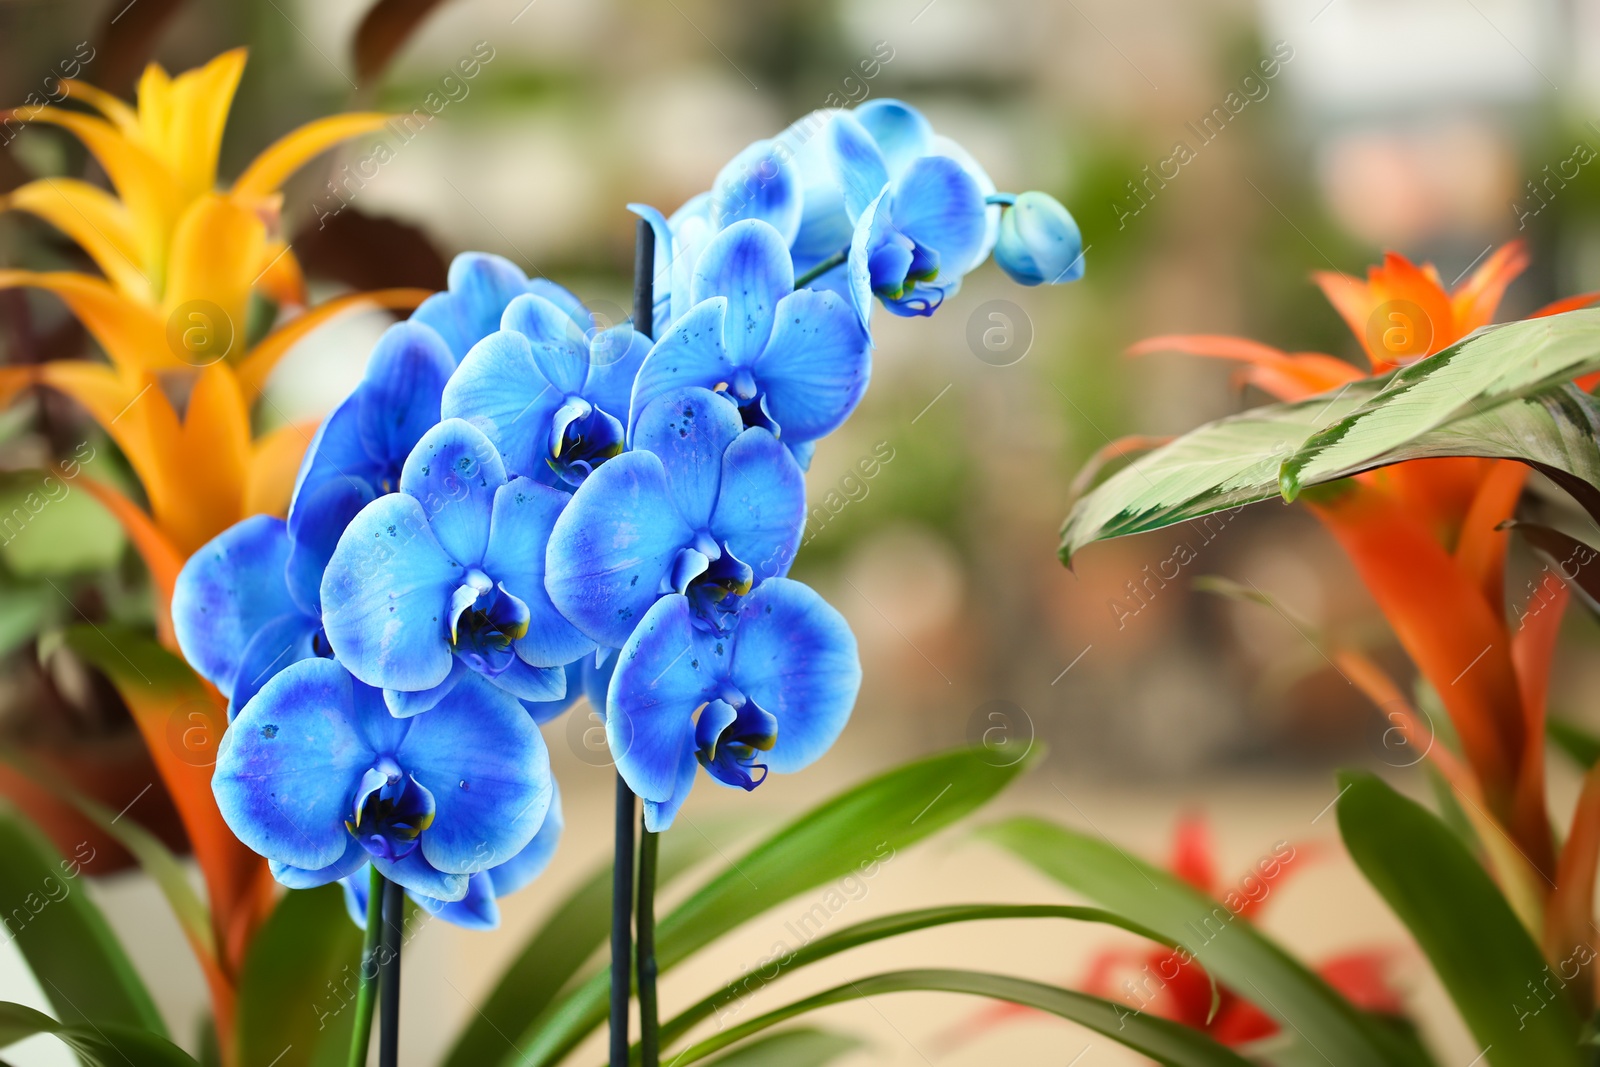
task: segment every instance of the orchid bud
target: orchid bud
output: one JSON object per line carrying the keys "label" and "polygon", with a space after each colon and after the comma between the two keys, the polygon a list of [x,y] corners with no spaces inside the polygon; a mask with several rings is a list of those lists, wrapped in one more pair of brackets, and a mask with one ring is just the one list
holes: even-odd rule
{"label": "orchid bud", "polygon": [[1044,283],[1057,284],[1074,281],[1082,276],[1084,269],[1081,233],[1073,217],[1055,198],[1043,192],[1031,191],[1019,195],[1002,215],[994,256],[996,263],[1017,283],[1028,286]]}

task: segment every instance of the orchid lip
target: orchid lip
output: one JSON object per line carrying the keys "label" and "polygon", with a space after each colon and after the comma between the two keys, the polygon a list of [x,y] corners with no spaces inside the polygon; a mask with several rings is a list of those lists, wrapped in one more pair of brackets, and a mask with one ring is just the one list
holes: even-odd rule
{"label": "orchid lip", "polygon": [[546,464],[563,481],[574,487],[581,485],[597,466],[623,452],[625,432],[621,421],[581,397],[569,396],[553,416],[550,429]]}
{"label": "orchid lip", "polygon": [[344,822],[347,829],[372,856],[390,861],[402,859],[418,847],[421,834],[427,830],[435,818],[436,806],[432,793],[401,769],[391,756],[380,756],[372,767],[364,773],[352,802],[352,818]]}
{"label": "orchid lip", "polygon": [[457,588],[452,598],[451,641],[454,651],[478,673],[494,676],[509,668],[515,655],[513,644],[527,635],[532,615],[526,603],[492,580],[480,570],[475,569],[467,573],[465,582]]}
{"label": "orchid lip", "polygon": [[696,758],[711,775],[720,781],[750,791],[766,779],[768,769],[766,764],[756,762],[758,752],[770,751],[776,744],[778,728],[776,718],[732,689],[741,701],[737,708],[723,698],[712,700],[702,707],[695,728]]}

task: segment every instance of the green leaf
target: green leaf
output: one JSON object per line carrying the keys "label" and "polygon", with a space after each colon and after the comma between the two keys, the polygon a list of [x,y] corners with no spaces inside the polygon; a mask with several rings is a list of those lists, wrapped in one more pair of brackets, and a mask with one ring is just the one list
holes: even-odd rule
{"label": "green leaf", "polygon": [[87,895],[83,868],[94,859],[93,849],[82,845],[71,859],[63,859],[45,837],[9,807],[0,807],[0,904],[6,937],[13,939],[58,1015],[70,1025],[115,1024],[166,1036],[165,1026],[147,991],[99,909]]}
{"label": "green leaf", "polygon": [[[807,1012],[850,1001],[899,992],[928,991],[960,993],[989,997],[1043,1010],[1086,1026],[1163,1064],[1179,1067],[1245,1067],[1250,1062],[1197,1030],[1096,997],[1014,977],[953,969],[927,969],[895,972],[864,977],[804,999],[718,1033],[676,1055],[663,1054],[663,1062],[683,1067],[754,1034]],[[1348,1061],[1365,1064],[1373,1061]]]}
{"label": "green leaf", "polygon": [[337,884],[308,890],[293,890],[284,895],[251,943],[240,982],[237,1024],[238,1067],[310,1067],[321,1046],[329,1043],[347,1051],[352,1011],[346,1011],[358,981],[362,935],[347,913],[343,891]]}
{"label": "green leaf", "polygon": [[1600,738],[1567,721],[1551,717],[1547,721],[1546,729],[1548,737],[1575,762],[1585,769],[1591,768],[1600,758]]}
{"label": "green leaf", "polygon": [[6,656],[21,647],[39,631],[51,614],[52,598],[59,603],[59,595],[47,585],[15,585],[7,581],[0,585],[0,657]]}
{"label": "green leaf", "polygon": [[[1294,403],[1268,405],[1209,423],[1133,461],[1076,502],[1063,528],[1060,552],[1065,561],[1091,541],[1148,531],[1278,496],[1280,463],[1318,428],[1356,409],[1379,392],[1379,380],[1353,382],[1339,392]],[[1204,525],[1207,534],[1220,519]]]}
{"label": "green leaf", "polygon": [[[1582,1026],[1538,948],[1481,865],[1437,817],[1369,773],[1342,773],[1342,790],[1338,805],[1339,826],[1346,848],[1364,875],[1413,934],[1491,1064],[1501,1067],[1553,1067],[1583,1063],[1578,1046]],[[1548,1002],[1532,992],[1554,977],[1557,990]]]}
{"label": "green leaf", "polygon": [[799,1027],[764,1036],[749,1042],[714,1060],[714,1067],[822,1067],[863,1046],[863,1042],[854,1036],[808,1027]]}
{"label": "green leaf", "polygon": [[[784,953],[775,959],[770,958],[744,978],[725,986],[661,1026],[660,1040],[664,1044],[678,1039],[700,1021],[794,971],[837,954],[868,943],[951,923],[1006,919],[1051,918],[1100,923],[1115,926],[1176,949],[1178,943],[1116,913],[1097,908],[1061,905],[951,905],[894,914],[876,918],[806,942],[794,950],[784,946]],[[1212,1011],[1219,1005],[1219,993],[1212,979]],[[726,1013],[719,1018],[719,1026],[727,1021]],[[763,973],[769,967],[774,971],[770,978]]]}
{"label": "green leaf", "polygon": [[[1373,426],[1372,422],[1350,422],[1356,412],[1380,413],[1392,398],[1411,395],[1391,387],[1395,378],[1442,357],[1435,356],[1385,377],[1353,382],[1339,391],[1292,403],[1268,405],[1208,424],[1134,461],[1085,496],[1073,508],[1062,530],[1061,556],[1067,560],[1085,544],[1204,518],[1200,532],[1208,540],[1240,507],[1281,495],[1291,498],[1305,488],[1337,482],[1356,473],[1414,459],[1466,456],[1520,460],[1552,478],[1594,514],[1600,514],[1600,448],[1600,402],[1569,384],[1553,386],[1534,396],[1483,399],[1437,424],[1416,423],[1407,437],[1396,442],[1391,422],[1378,423],[1370,437],[1356,432]],[[1330,424],[1352,427],[1339,446],[1323,445],[1333,431],[1315,432]]]}
{"label": "green leaf", "polygon": [[146,630],[128,626],[83,624],[67,627],[62,632],[62,639],[68,647],[115,682],[137,685],[158,692],[194,692],[199,684],[194,673],[183,660],[165,648]]}
{"label": "green leaf", "polygon": [[119,523],[92,496],[51,472],[37,471],[8,478],[0,488],[0,558],[11,573],[23,578],[68,575],[104,569],[115,564],[124,550],[125,538]]}
{"label": "green leaf", "polygon": [[[525,943],[517,958],[509,965],[458,1038],[444,1062],[444,1067],[471,1067],[495,1061],[508,1047],[506,1034],[522,1033],[529,1019],[538,1015],[607,941],[610,935],[612,866],[608,862],[572,891]],[[712,843],[700,834],[676,834],[663,837],[658,872],[658,887],[667,884],[710,854]]]}
{"label": "green leaf", "polygon": [[[1283,494],[1290,499],[1302,488],[1374,466],[1374,460],[1430,431],[1473,417],[1481,419],[1499,404],[1560,386],[1600,364],[1600,310],[1586,309],[1555,316],[1514,322],[1481,330],[1435,354],[1385,375],[1382,392],[1357,409],[1340,416],[1308,441],[1282,467]],[[1584,422],[1581,414],[1553,438],[1534,447],[1558,446],[1566,430],[1574,430]],[[1568,387],[1573,398],[1586,395]],[[1592,413],[1592,403],[1581,410]]]}
{"label": "green leaf", "polygon": [[33,1009],[11,1002],[0,1002],[0,1049],[38,1034],[52,1034],[75,1052],[87,1067],[197,1067],[196,1062],[180,1049],[161,1036],[109,1022],[96,1022],[83,1025],[63,1024]]}
{"label": "green leaf", "polygon": [[[748,851],[657,924],[657,958],[661,974],[729,931],[801,893],[851,874],[873,874],[901,850],[962,818],[990,800],[1038,757],[1040,750],[1007,766],[994,766],[992,753],[982,748],[960,748],[907,764],[840,794],[803,815]],[[610,971],[606,968],[523,1028],[516,1051],[500,1062],[541,1067],[557,1062],[607,1017]]]}
{"label": "green leaf", "polygon": [[1032,817],[1018,817],[982,829],[979,835],[1016,855],[1053,880],[1181,943],[1214,978],[1301,1036],[1333,1064],[1394,1065],[1418,1062],[1383,1028],[1340,996],[1323,980],[1223,904],[1203,894],[1172,875],[1130,855],[1109,841]]}
{"label": "green leaf", "polygon": [[76,807],[82,814],[129,851],[162,892],[185,934],[197,949],[215,958],[215,944],[208,907],[195,890],[182,863],[159,838],[132,820],[122,820],[114,811],[80,792],[64,779],[10,752],[0,751],[0,758],[47,790]]}

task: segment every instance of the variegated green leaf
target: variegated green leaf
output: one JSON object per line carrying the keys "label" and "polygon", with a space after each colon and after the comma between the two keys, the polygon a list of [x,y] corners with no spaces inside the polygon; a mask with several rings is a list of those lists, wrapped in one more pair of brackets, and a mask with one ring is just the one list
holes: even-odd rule
{"label": "variegated green leaf", "polygon": [[[1600,401],[1564,381],[1533,395],[1483,399],[1440,424],[1416,427],[1415,434],[1396,443],[1387,421],[1371,440],[1389,443],[1382,448],[1356,448],[1353,439],[1365,440],[1367,422],[1356,422],[1355,412],[1379,410],[1391,391],[1393,376],[1354,383],[1336,392],[1293,403],[1269,405],[1207,424],[1130,464],[1079,500],[1063,526],[1061,552],[1064,561],[1092,541],[1153,530],[1278,496],[1291,479],[1279,469],[1313,452],[1323,458],[1299,468],[1294,492],[1402,461],[1457,456],[1515,459],[1551,477],[1596,516],[1600,510]],[[1329,424],[1350,427],[1336,465],[1315,443],[1330,437]]]}

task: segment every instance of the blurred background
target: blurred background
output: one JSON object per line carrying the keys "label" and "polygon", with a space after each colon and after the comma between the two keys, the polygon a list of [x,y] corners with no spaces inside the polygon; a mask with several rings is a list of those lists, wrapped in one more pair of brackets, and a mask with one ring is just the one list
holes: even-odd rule
{"label": "blurred background", "polygon": [[[1359,345],[1307,277],[1315,269],[1360,274],[1388,248],[1434,264],[1449,283],[1510,238],[1529,242],[1534,265],[1509,291],[1502,318],[1600,284],[1600,6],[1597,0],[673,0],[451,0],[437,5],[379,75],[352,47],[365,0],[0,0],[0,104],[20,103],[88,44],[82,78],[126,96],[147,57],[177,72],[244,43],[251,57],[223,146],[224,177],[297,123],[351,106],[409,111],[440,90],[449,106],[367,180],[347,180],[361,143],[316,161],[287,188],[283,222],[319,296],[386,285],[442,286],[448,257],[466,248],[495,251],[622,315],[632,262],[632,200],[671,210],[702,188],[734,152],[819,106],[887,95],[907,99],[975,154],[1003,189],[1044,188],[1072,209],[1083,230],[1088,274],[1074,286],[1022,290],[985,267],[927,324],[879,315],[874,384],[855,419],[820,447],[808,481],[813,515],[795,572],[843,610],[861,641],[866,679],[854,720],[833,752],[811,772],[738,797],[700,784],[682,827],[736,856],[741,836],[880,768],[969,739],[1011,754],[1046,745],[1049,757],[1001,802],[1104,833],[1132,852],[1163,861],[1180,815],[1208,817],[1223,878],[1244,873],[1282,841],[1314,844],[1261,921],[1308,960],[1357,947],[1392,947],[1407,1000],[1449,1061],[1477,1052],[1402,934],[1344,857],[1328,810],[1336,765],[1371,765],[1418,789],[1417,753],[1394,748],[1388,723],[1321,656],[1316,632],[1365,641],[1397,672],[1407,669],[1351,569],[1307,514],[1270,503],[1246,510],[1208,538],[1182,529],[1091,547],[1067,570],[1054,552],[1076,472],[1091,455],[1122,434],[1172,434],[1266,398],[1237,388],[1227,364],[1168,355],[1124,357],[1127,345],[1157,332],[1226,333],[1360,360]],[[182,835],[115,692],[51,638],[65,622],[137,619],[145,603],[138,559],[88,494],[72,491],[0,545],[0,738],[94,787],[105,802],[180,844]],[[547,727],[570,830],[550,874],[506,904],[506,929],[490,935],[431,926],[407,952],[408,1063],[432,1063],[527,929],[609,849],[611,775],[582,708]],[[946,1032],[977,1003],[925,995],[838,1008],[833,1021],[868,1043],[849,1063],[1129,1064],[1131,1055],[1061,1021],[1029,1018],[954,1048]],[[846,919],[939,900],[1057,900],[1060,891],[994,851],[956,834],[888,863]],[[963,959],[1052,981],[1075,981],[1112,934],[1028,925],[933,933],[871,951],[884,966]],[[93,883],[179,1036],[195,1032],[203,984],[154,888],[129,871]],[[128,482],[114,449],[70,402],[41,394],[0,419],[0,517],[40,489],[40,469],[88,439],[100,451],[94,475]],[[386,317],[376,313],[323,330],[284,361],[269,387],[268,423],[320,416],[351,388]],[[53,297],[0,290],[0,347],[7,362],[53,358],[90,345]],[[669,1012],[756,963],[791,916],[766,917],[665,985]],[[1557,714],[1600,722],[1594,625],[1571,617],[1551,703]],[[37,176],[85,174],[85,154],[64,132],[29,126],[0,155],[0,190]],[[42,222],[0,214],[0,267],[81,267],[80,254]],[[0,946],[0,998],[44,1004],[10,946]],[[1514,560],[1511,604],[1527,605],[1543,577],[1536,561]],[[800,994],[860,968],[849,961],[789,980]],[[71,1062],[41,1042],[6,1055],[17,1065]],[[1195,587],[1218,576],[1271,600],[1267,605]],[[469,54],[482,62],[476,78],[443,82]],[[28,786],[0,770],[0,790],[26,801]],[[1194,551],[1171,579],[1179,544]]]}

